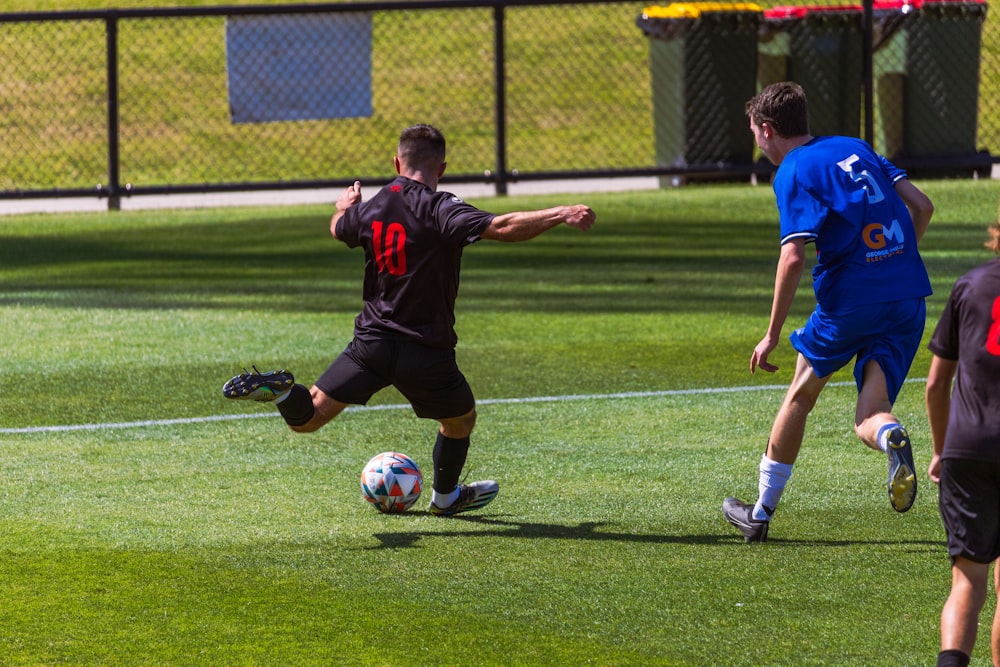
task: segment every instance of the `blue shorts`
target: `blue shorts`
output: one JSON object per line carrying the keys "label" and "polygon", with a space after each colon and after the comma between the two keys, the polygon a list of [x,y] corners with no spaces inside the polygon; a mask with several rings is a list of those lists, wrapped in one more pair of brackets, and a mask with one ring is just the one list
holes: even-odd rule
{"label": "blue shorts", "polygon": [[818,305],[804,327],[793,332],[790,337],[791,345],[809,361],[817,377],[825,377],[841,369],[855,359],[854,374],[859,392],[863,381],[863,368],[868,361],[874,360],[879,364],[886,378],[890,402],[894,403],[921,343],[926,319],[925,299],[921,298],[887,303],[863,305],[831,313],[824,312]]}

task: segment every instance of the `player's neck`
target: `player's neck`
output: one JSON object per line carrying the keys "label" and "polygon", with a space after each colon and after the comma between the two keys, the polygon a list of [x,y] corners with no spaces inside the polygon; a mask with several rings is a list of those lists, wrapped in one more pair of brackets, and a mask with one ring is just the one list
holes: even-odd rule
{"label": "player's neck", "polygon": [[429,172],[420,170],[408,170],[400,173],[401,175],[411,180],[422,183],[433,191],[436,191],[438,183],[438,177]]}
{"label": "player's neck", "polygon": [[776,156],[780,159],[775,163],[779,165],[791,151],[804,145],[813,140],[813,135],[809,134],[799,135],[793,137],[781,138],[778,148],[779,154]]}

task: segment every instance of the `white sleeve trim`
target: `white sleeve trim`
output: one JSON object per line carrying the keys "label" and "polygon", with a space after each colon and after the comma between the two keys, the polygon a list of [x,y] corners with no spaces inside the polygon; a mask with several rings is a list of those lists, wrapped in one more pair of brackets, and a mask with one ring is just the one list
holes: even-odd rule
{"label": "white sleeve trim", "polygon": [[783,245],[794,239],[801,238],[805,239],[805,243],[815,242],[816,238],[815,234],[811,232],[796,232],[798,233],[793,233],[786,236],[781,239],[780,244]]}

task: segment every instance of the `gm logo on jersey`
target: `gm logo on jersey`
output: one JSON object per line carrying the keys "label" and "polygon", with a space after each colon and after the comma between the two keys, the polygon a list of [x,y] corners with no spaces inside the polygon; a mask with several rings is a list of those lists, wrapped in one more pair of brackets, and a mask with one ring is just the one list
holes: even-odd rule
{"label": "gm logo on jersey", "polygon": [[[893,220],[891,225],[887,227],[881,223],[872,223],[864,227],[862,231],[862,238],[869,251],[866,255],[866,262],[873,263],[882,261],[892,256],[904,253],[904,237],[902,229],[897,220]],[[863,168],[860,158],[857,154],[853,154],[837,163],[838,167],[849,175],[851,179],[863,189],[869,204],[876,204],[886,199],[877,181],[868,170]]]}
{"label": "gm logo on jersey", "polygon": [[886,226],[880,223],[872,223],[864,227],[862,234],[862,240],[870,250],[866,255],[866,261],[870,263],[883,261],[889,257],[902,253],[904,248],[904,235],[898,220],[893,220],[890,226]]}

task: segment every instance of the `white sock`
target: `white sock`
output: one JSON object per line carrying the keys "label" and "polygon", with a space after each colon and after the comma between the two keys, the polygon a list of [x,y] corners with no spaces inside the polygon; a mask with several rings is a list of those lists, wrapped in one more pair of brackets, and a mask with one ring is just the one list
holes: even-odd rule
{"label": "white sock", "polygon": [[775,510],[792,472],[792,465],[777,462],[768,458],[765,453],[762,457],[759,467],[759,497],[753,509],[752,518],[759,521],[768,521]]}
{"label": "white sock", "polygon": [[452,492],[445,494],[440,493],[435,490],[432,491],[432,496],[431,501],[436,507],[443,508],[449,507],[458,499],[460,491],[460,487],[456,487]]}
{"label": "white sock", "polygon": [[877,443],[882,452],[888,453],[888,446],[887,435],[889,430],[901,426],[897,423],[891,423],[881,426],[877,435]]}

